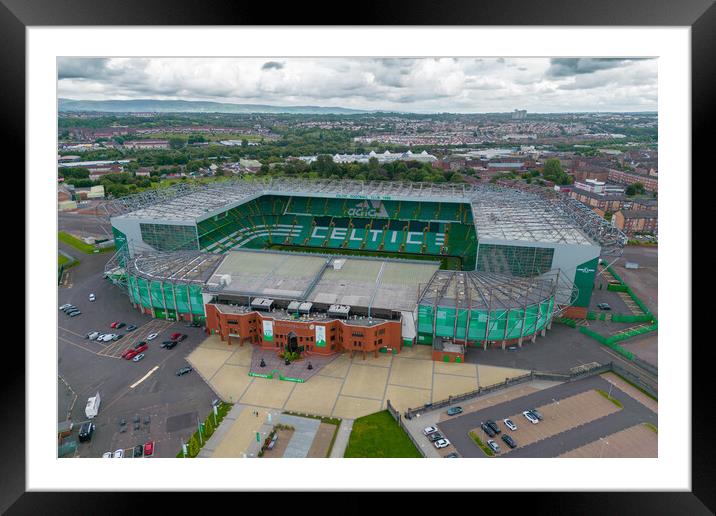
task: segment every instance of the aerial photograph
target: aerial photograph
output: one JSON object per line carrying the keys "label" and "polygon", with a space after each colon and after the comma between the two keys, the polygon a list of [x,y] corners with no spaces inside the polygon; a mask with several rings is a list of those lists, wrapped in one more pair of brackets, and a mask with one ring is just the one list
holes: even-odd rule
{"label": "aerial photograph", "polygon": [[656,458],[658,454],[658,58],[424,57],[271,57],[62,57],[57,59],[57,458]]}

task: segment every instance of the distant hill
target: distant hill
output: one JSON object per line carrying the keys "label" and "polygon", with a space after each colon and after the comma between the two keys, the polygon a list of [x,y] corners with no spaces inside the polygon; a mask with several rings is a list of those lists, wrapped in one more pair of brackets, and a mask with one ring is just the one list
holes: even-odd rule
{"label": "distant hill", "polygon": [[256,104],[238,104],[200,101],[138,99],[134,100],[106,100],[98,101],[65,99],[59,98],[59,111],[64,112],[92,111],[101,112],[125,113],[134,112],[157,112],[161,113],[174,112],[207,113],[279,113],[302,114],[354,114],[369,113],[369,111],[359,110],[337,107],[309,106],[275,106]]}

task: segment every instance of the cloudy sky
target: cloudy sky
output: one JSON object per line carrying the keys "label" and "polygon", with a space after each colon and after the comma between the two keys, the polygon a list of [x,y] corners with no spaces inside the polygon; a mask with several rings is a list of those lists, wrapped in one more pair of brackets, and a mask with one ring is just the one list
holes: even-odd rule
{"label": "cloudy sky", "polygon": [[371,110],[392,110],[423,113],[436,112],[501,112],[523,109],[534,112],[617,111],[657,111],[657,59],[537,58],[242,58],[58,58],[58,95],[62,98],[85,100],[155,99],[194,100],[286,106],[305,105],[341,107]]}

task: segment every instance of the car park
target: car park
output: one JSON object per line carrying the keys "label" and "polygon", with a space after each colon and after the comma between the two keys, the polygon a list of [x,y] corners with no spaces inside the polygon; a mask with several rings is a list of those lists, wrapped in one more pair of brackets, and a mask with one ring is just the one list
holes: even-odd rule
{"label": "car park", "polygon": [[511,448],[516,448],[517,444],[512,437],[508,434],[503,434],[501,437],[504,442]]}
{"label": "car park", "polygon": [[143,445],[139,444],[133,448],[133,457],[135,458],[142,457],[143,455]]}
{"label": "car park", "polygon": [[145,443],[144,448],[144,455],[145,457],[149,457],[153,455],[154,449],[154,443],[153,441],[149,441]]}
{"label": "car park", "polygon": [[501,430],[495,421],[491,420],[487,420],[486,423],[495,433],[496,434],[500,434],[501,432]]}
{"label": "car park", "polygon": [[532,423],[535,424],[539,423],[539,422],[538,418],[528,411],[525,411],[522,413],[524,417]]}
{"label": "car park", "polygon": [[508,428],[513,431],[517,430],[517,426],[511,419],[507,418],[508,419],[504,419],[503,422],[507,428]]}
{"label": "car park", "polygon": [[90,293],[88,297],[89,301],[92,302],[96,300],[96,297],[94,293]]}
{"label": "car park", "polygon": [[114,454],[113,458],[123,458],[124,456],[124,451],[123,449],[119,449],[115,451]]}
{"label": "car park", "polygon": [[500,448],[499,445],[493,440],[491,439],[487,441],[487,444],[493,452],[498,453],[500,452]]}
{"label": "car park", "polygon": [[458,407],[452,407],[447,410],[447,414],[450,416],[456,415],[462,413],[463,411],[462,407]]}
{"label": "car park", "polygon": [[484,423],[481,424],[481,429],[490,437],[494,437],[496,434],[492,428],[488,425]]}
{"label": "car park", "polygon": [[145,354],[144,353],[140,353],[133,357],[132,359],[134,362],[138,362],[142,360],[145,356]]}
{"label": "car park", "polygon": [[539,421],[543,420],[543,416],[539,411],[538,413],[537,409],[531,408],[533,409],[528,409]]}
{"label": "car park", "polygon": [[427,436],[438,431],[437,427],[433,426],[428,426],[430,427],[426,427],[423,431],[423,434]]}
{"label": "car park", "polygon": [[177,376],[181,376],[190,372],[194,369],[191,368],[193,367],[187,366],[180,368],[176,373]]}
{"label": "car park", "polygon": [[155,339],[158,335],[158,333],[151,333],[147,337],[146,336],[147,340],[151,340]]}
{"label": "car park", "polygon": [[129,326],[128,324],[125,330],[128,332],[129,332],[133,331],[137,329],[137,326],[130,324]]}
{"label": "car park", "polygon": [[450,443],[447,439],[443,438],[434,442],[434,446],[438,449],[444,448],[450,445]]}
{"label": "car park", "polygon": [[88,422],[82,424],[79,430],[78,436],[80,442],[85,442],[91,440],[92,435],[95,429],[95,424]]}

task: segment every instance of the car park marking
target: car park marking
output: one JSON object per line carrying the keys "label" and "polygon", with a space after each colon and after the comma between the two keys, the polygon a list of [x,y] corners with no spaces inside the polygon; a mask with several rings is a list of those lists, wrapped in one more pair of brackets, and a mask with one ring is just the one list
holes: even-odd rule
{"label": "car park marking", "polygon": [[60,340],[64,342],[89,352],[93,354],[97,354],[99,353],[94,350],[90,349],[69,340],[60,336],[58,336],[58,340]]}
{"label": "car park marking", "polygon": [[85,335],[81,335],[75,332],[65,328],[58,326],[58,329],[66,332],[81,338],[86,338],[86,336]]}
{"label": "car park marking", "polygon": [[145,380],[159,368],[159,366],[157,365],[149,371],[149,372],[136,382],[134,384],[130,385],[130,389],[134,388]]}
{"label": "car park marking", "polygon": [[129,349],[133,348],[139,341],[145,340],[149,334],[155,332],[159,333],[165,330],[173,324],[174,321],[152,320],[137,328],[132,332],[125,332],[123,338],[119,340],[110,342],[105,349],[100,352],[103,356],[109,356],[115,358],[121,358],[122,353]]}

